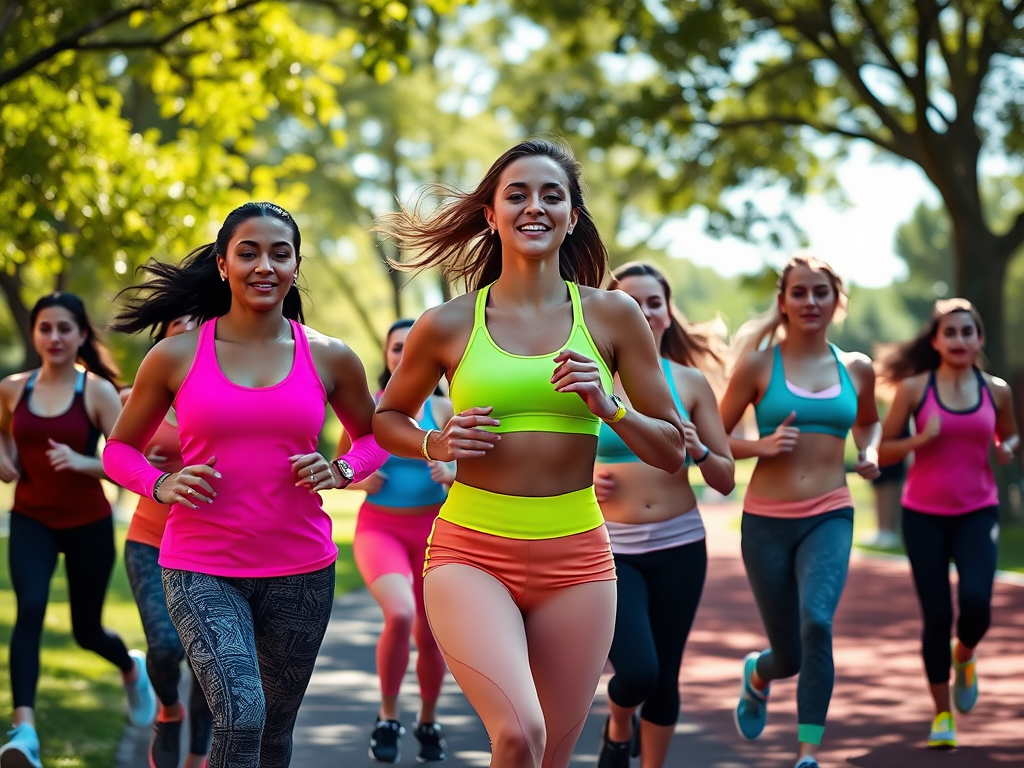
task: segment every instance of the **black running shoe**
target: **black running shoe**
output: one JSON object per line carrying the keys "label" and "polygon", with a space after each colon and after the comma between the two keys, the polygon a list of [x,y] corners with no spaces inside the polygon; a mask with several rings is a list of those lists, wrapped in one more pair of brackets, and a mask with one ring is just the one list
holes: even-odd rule
{"label": "black running shoe", "polygon": [[414,734],[420,746],[416,760],[421,763],[446,760],[446,744],[442,734],[442,728],[437,722],[417,724]]}
{"label": "black running shoe", "polygon": [[369,756],[376,761],[386,763],[397,763],[400,758],[400,737],[406,732],[398,720],[377,720],[370,739]]}
{"label": "black running shoe", "polygon": [[178,768],[180,761],[180,753],[182,721],[171,721],[167,722],[156,720],[153,724],[154,735],[150,747],[150,768]]}
{"label": "black running shoe", "polygon": [[630,768],[630,755],[631,741],[619,742],[614,742],[608,739],[607,735],[608,721],[606,721],[601,734],[601,744],[598,759],[597,768]]}

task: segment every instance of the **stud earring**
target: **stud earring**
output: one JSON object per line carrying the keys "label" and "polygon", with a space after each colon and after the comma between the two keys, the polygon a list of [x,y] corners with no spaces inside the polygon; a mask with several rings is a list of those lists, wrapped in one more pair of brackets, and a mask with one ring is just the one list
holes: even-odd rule
{"label": "stud earring", "polygon": [[221,272],[220,277],[222,281],[226,281],[226,275],[222,273]]}
{"label": "stud earring", "polygon": [[570,235],[573,233],[573,230],[574,229],[570,228],[567,230],[567,234]]}
{"label": "stud earring", "polygon": [[297,285],[298,275],[298,273],[296,273],[293,278],[293,285]]}

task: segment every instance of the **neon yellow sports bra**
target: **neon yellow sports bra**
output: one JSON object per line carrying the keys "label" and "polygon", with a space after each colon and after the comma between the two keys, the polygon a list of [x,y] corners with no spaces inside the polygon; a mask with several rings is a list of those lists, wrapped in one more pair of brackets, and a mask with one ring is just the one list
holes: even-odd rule
{"label": "neon yellow sports bra", "polygon": [[450,392],[455,413],[474,407],[492,406],[491,416],[500,422],[500,426],[484,428],[499,433],[524,432],[550,432],[598,435],[602,423],[577,394],[556,392],[550,380],[555,368],[554,357],[567,348],[594,359],[599,365],[602,383],[606,392],[612,391],[612,377],[585,324],[578,288],[576,284],[566,281],[572,304],[573,324],[568,340],[554,351],[543,355],[515,355],[501,349],[492,338],[486,327],[486,306],[490,285],[479,289],[476,298],[473,329],[463,357],[452,378]]}

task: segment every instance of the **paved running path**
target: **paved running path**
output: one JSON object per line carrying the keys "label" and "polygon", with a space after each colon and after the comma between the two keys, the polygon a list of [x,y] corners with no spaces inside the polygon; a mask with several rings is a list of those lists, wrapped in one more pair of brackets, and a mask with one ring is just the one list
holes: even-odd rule
{"label": "paved running path", "polygon": [[[848,584],[836,618],[835,641],[837,680],[821,760],[822,767],[855,766],[862,768],[996,768],[1024,764],[1024,587],[998,583],[994,601],[995,622],[984,644],[979,666],[982,690],[976,712],[959,718],[960,750],[939,754],[922,749],[931,716],[919,652],[920,620],[906,561],[855,556]],[[732,724],[741,660],[748,651],[764,647],[764,637],[740,559],[736,505],[725,504],[703,508],[709,529],[710,574],[680,675],[683,711],[667,763],[671,768],[791,768],[796,729],[795,680],[774,685],[768,727],[759,742],[740,742]],[[379,611],[365,590],[339,598],[296,729],[293,765],[297,768],[357,768],[376,765],[367,757],[367,741],[379,696],[374,669],[374,648],[381,624]],[[449,676],[442,693],[438,714],[448,734],[449,766],[487,766],[488,740],[478,719]],[[601,724],[607,713],[604,695],[605,676],[571,765],[594,767]],[[145,768],[144,749],[127,750],[120,768]],[[416,743],[410,733],[403,740],[402,765],[415,765]],[[410,672],[401,691],[407,706],[415,704],[416,681]],[[402,716],[411,725],[412,713]]]}

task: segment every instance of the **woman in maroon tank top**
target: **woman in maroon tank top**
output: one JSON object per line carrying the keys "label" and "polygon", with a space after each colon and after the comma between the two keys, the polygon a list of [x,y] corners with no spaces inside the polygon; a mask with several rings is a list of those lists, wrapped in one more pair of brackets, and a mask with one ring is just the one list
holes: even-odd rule
{"label": "woman in maroon tank top", "polygon": [[74,639],[84,648],[95,652],[121,669],[129,703],[129,716],[134,724],[148,725],[155,713],[155,700],[145,669],[144,654],[127,650],[120,638],[100,625],[102,608],[115,557],[111,510],[99,482],[105,476],[95,448],[100,434],[109,434],[121,409],[113,381],[117,373],[96,338],[80,298],[66,293],[55,293],[38,300],[31,313],[33,343],[42,361],[41,368],[9,376],[0,383],[0,481],[17,483],[10,523],[9,561],[18,612],[11,639],[10,662],[14,715],[10,741],[0,749],[0,766],[40,766],[39,742],[34,725],[34,701],[39,672],[40,642],[50,583],[60,553],[64,553]]}

